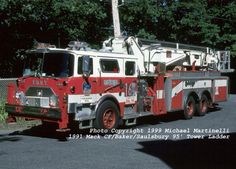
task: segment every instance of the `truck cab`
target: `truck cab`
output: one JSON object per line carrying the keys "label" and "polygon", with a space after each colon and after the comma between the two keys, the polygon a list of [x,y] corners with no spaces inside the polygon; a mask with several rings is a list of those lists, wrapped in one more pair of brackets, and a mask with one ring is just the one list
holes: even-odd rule
{"label": "truck cab", "polygon": [[[99,128],[109,128],[118,126],[120,117],[124,116],[124,109],[125,105],[134,105],[137,100],[137,80],[138,72],[137,57],[123,54],[107,52],[90,51],[50,48],[32,50],[28,51],[25,56],[25,66],[23,73],[23,77],[18,78],[16,86],[9,84],[8,89],[8,97],[6,106],[6,110],[10,116],[20,116],[35,119],[39,119],[45,122],[53,122],[58,124],[60,128],[68,128],[70,121],[77,122],[81,128],[95,126]],[[106,103],[110,100],[109,106],[105,105],[109,111],[102,115],[97,115],[97,111],[104,107],[104,102]],[[95,116],[105,116],[103,118]]]}

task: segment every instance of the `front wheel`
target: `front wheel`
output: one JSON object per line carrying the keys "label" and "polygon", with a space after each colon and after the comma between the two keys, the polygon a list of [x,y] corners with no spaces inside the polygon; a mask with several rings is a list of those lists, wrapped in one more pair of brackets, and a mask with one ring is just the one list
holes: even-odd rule
{"label": "front wheel", "polygon": [[187,119],[191,119],[195,113],[196,111],[196,104],[195,99],[191,96],[189,96],[185,104],[184,109],[184,118]]}
{"label": "front wheel", "polygon": [[117,128],[119,123],[119,118],[118,114],[119,112],[118,108],[114,102],[107,100],[108,101],[104,101],[99,107],[96,114],[95,125],[96,128],[101,129],[108,129]]}

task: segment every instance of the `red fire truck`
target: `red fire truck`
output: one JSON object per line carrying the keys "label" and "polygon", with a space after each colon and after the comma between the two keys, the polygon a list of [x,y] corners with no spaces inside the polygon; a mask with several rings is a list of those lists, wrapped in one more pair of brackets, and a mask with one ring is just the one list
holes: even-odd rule
{"label": "red fire truck", "polygon": [[182,110],[185,119],[190,119],[195,115],[202,116],[206,114],[209,108],[214,106],[214,103],[226,101],[228,97],[228,78],[221,75],[221,71],[230,71],[229,51],[214,51],[208,48],[163,42],[156,42],[140,40],[133,37],[126,38],[111,38],[103,43],[103,47],[100,51],[93,50],[79,42],[74,42],[70,43],[68,48],[64,49],[54,48],[49,47],[43,48],[39,48],[27,51],[25,55],[25,63],[24,76],[17,79],[17,86],[9,83],[6,110],[11,118],[18,116],[22,117],[42,120],[44,122],[50,122],[58,124],[58,129],[68,129],[71,123],[76,123],[80,129],[95,127],[101,129],[106,129],[117,128],[123,120],[125,125],[135,125],[137,119],[146,116],[156,116]]}
{"label": "red fire truck", "polygon": [[209,107],[213,107],[216,102],[226,101],[228,97],[228,78],[220,75],[222,71],[225,72],[232,71],[230,68],[230,51],[215,51],[209,48],[182,44],[143,40],[132,37],[121,37],[118,6],[118,0],[112,0],[112,4],[114,32],[114,38],[104,41],[102,49],[98,51],[88,48],[85,43],[75,42],[70,43],[68,49],[60,49],[43,45],[36,49],[28,51],[25,56],[25,64],[24,75],[17,80],[17,87],[9,83],[8,90],[8,96],[5,110],[9,113],[9,117],[19,116],[29,118],[39,119],[45,122],[50,122],[58,124],[59,129],[67,129],[73,123],[78,124],[80,129],[95,127],[101,129],[106,129],[117,128],[122,121],[127,125],[132,125],[136,124],[136,119],[145,116],[155,116],[164,114],[170,112],[182,110],[185,119],[190,119],[195,115],[204,116],[207,112]]}

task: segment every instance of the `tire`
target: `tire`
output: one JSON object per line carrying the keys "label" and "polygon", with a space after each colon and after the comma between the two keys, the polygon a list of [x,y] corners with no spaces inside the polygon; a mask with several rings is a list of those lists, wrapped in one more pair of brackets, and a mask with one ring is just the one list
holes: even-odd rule
{"label": "tire", "polygon": [[203,116],[208,112],[209,100],[206,95],[202,95],[202,96],[198,105],[197,115],[199,116]]}
{"label": "tire", "polygon": [[196,111],[196,103],[195,99],[191,96],[190,95],[186,101],[184,108],[184,118],[187,119],[191,119],[195,113]]}
{"label": "tire", "polygon": [[108,129],[117,128],[119,124],[119,114],[118,116],[119,111],[117,106],[114,102],[107,100],[101,104],[97,110],[95,122],[95,128],[102,129]]}

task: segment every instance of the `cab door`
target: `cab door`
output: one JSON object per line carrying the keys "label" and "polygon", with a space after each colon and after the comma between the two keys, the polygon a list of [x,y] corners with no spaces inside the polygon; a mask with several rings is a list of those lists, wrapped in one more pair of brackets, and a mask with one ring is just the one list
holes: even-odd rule
{"label": "cab door", "polygon": [[125,93],[125,105],[135,105],[137,101],[137,64],[136,60],[126,59],[124,59],[124,75]]}
{"label": "cab door", "polygon": [[99,91],[100,93],[113,95],[118,101],[119,103],[124,102],[123,81],[124,77],[123,76],[123,63],[121,58],[104,57],[100,57],[98,62],[100,69],[98,72],[99,74]]}

